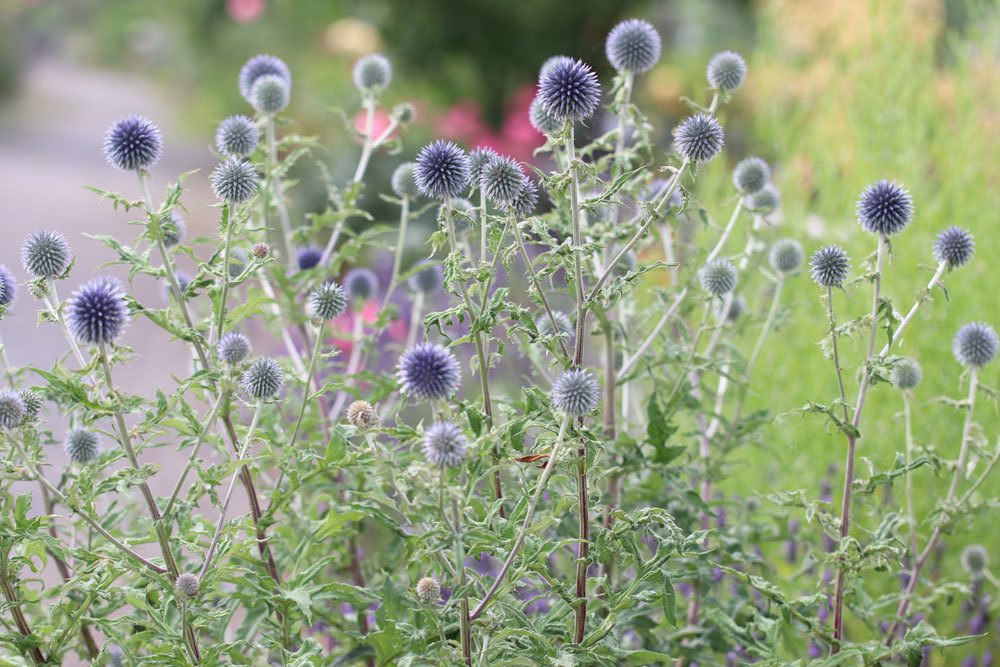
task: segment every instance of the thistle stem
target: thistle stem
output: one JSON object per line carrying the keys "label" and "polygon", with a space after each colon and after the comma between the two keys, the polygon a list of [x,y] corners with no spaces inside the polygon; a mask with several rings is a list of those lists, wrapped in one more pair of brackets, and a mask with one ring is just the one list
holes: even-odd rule
{"label": "thistle stem", "polygon": [[[536,273],[525,245],[524,240],[518,225],[512,217],[508,225],[514,229],[515,239],[517,243],[530,280],[541,302],[547,318],[554,332],[558,333],[560,329],[555,319],[554,314]],[[561,336],[558,336],[558,343],[563,356],[566,360],[570,357],[569,352]]]}
{"label": "thistle stem", "polygon": [[461,517],[457,498],[453,496],[452,501],[453,527],[454,531],[456,566],[459,577],[459,588],[463,590],[460,602],[460,636],[464,661],[467,666],[471,667],[472,663],[471,623],[468,597],[464,590],[466,585],[465,562]]}
{"label": "thistle stem", "polygon": [[[325,321],[321,321],[317,327],[316,338],[310,358],[303,389],[303,395],[298,414],[286,451],[295,451],[294,446],[301,428],[302,421],[309,401],[310,389],[315,368],[320,352],[323,336]],[[322,414],[322,407],[320,411]]]}
{"label": "thistle stem", "polygon": [[230,215],[230,209],[228,204],[223,204],[222,220],[225,231],[223,266],[218,312],[216,317],[215,334],[212,342],[216,342],[222,337],[227,306],[228,294],[230,283],[230,266],[232,239],[235,225]]}
{"label": "thistle stem", "polygon": [[169,516],[173,506],[176,501],[190,471],[194,466],[201,448],[205,441],[209,431],[216,420],[225,397],[222,393],[216,399],[208,415],[203,422],[202,428],[197,437],[196,444],[192,447],[192,451],[184,468],[176,483],[166,506],[163,511],[163,516]]}
{"label": "thistle stem", "polygon": [[404,196],[401,203],[401,207],[398,238],[394,254],[394,262],[391,277],[382,304],[383,310],[389,303],[392,295],[397,286],[397,284],[401,270],[402,255],[404,250],[407,230],[407,225],[409,214],[409,197]]}
{"label": "thistle stem", "polygon": [[910,397],[910,391],[905,389],[902,393],[904,410],[905,452],[905,461],[908,470],[905,479],[905,489],[909,535],[909,542],[912,558],[915,563],[919,557],[919,551],[917,539],[917,524],[914,499],[914,494],[911,465],[912,466],[914,446]]}
{"label": "thistle stem", "polygon": [[706,258],[706,263],[711,261],[716,258],[721,251],[735,226],[744,205],[744,198],[741,196],[738,200],[729,220],[720,237],[715,246]]}
{"label": "thistle stem", "polygon": [[[4,554],[0,563],[0,588],[8,605],[18,631],[25,639],[39,641],[33,632],[21,608],[21,602],[13,585],[8,575],[9,564],[7,555]],[[40,648],[35,646],[23,652],[33,664],[44,665],[46,660]]]}
{"label": "thistle stem", "polygon": [[[344,375],[348,382],[358,372],[361,361],[361,352],[364,342],[364,323],[361,311],[355,308],[353,315],[351,349]],[[330,412],[330,421],[336,421],[340,415],[349,395],[346,390],[341,389]]]}
{"label": "thistle stem", "polygon": [[[285,204],[283,186],[276,173],[278,163],[277,154],[277,143],[275,135],[274,116],[269,114],[265,118],[265,130],[267,146],[267,181],[269,194],[273,196],[276,209],[277,209],[281,226],[281,235],[286,261],[289,268],[293,267],[294,260],[292,250],[293,245],[291,224],[287,208]],[[265,199],[265,211],[269,207]]]}
{"label": "thistle stem", "polygon": [[643,356],[662,331],[668,322],[673,318],[682,302],[688,292],[688,288],[684,288],[681,292],[677,294],[671,304],[654,327],[640,345],[636,352],[624,362],[615,379],[618,382],[623,382],[627,375]]}
{"label": "thistle stem", "polygon": [[410,317],[410,324],[406,341],[406,348],[408,349],[414,346],[423,320],[423,308],[425,297],[423,291],[418,291],[414,297]]}

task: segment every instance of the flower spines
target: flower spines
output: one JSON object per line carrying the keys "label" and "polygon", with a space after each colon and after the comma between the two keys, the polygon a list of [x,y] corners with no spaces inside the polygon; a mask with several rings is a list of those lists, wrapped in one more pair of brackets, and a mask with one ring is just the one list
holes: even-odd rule
{"label": "flower spines", "polygon": [[197,593],[199,589],[199,578],[195,573],[185,572],[179,574],[175,581],[175,586],[178,594],[184,598],[193,598]]}
{"label": "flower spines", "polygon": [[956,334],[953,343],[953,353],[955,357],[962,365],[976,368],[984,366],[995,358],[1000,347],[1000,340],[994,328],[986,323],[973,322],[962,326]]}
{"label": "flower spines", "polygon": [[415,177],[417,186],[421,193],[430,198],[439,199],[459,196],[469,183],[471,172],[471,167],[468,155],[454,143],[439,140],[422,148],[415,161],[416,166]]}
{"label": "flower spines", "polygon": [[31,233],[23,244],[21,251],[22,264],[27,271],[37,278],[55,278],[63,275],[68,269],[72,259],[70,246],[65,236],[57,231],[45,230],[41,230]]}
{"label": "flower spines", "polygon": [[416,183],[415,176],[415,164],[412,162],[404,162],[396,167],[391,176],[390,182],[392,190],[398,197],[414,199],[419,195],[419,190]]}
{"label": "flower spines", "polygon": [[[551,320],[546,312],[535,319],[535,325],[540,337],[546,337],[556,335],[562,335],[570,337],[574,334],[574,326],[570,318],[564,311],[552,311],[552,316]],[[557,329],[553,329],[552,320],[556,323]]]}
{"label": "flower spines", "polygon": [[34,422],[39,418],[43,404],[43,399],[40,393],[32,389],[25,389],[18,392],[25,406],[25,416],[24,420],[27,422]]}
{"label": "flower spines", "polygon": [[738,191],[745,195],[750,195],[759,191],[769,183],[771,175],[770,167],[766,161],[758,157],[748,157],[738,163],[733,171],[733,182]]}
{"label": "flower spines", "polygon": [[536,95],[533,99],[529,109],[529,121],[533,128],[540,133],[546,135],[553,135],[563,128],[565,121],[548,111],[545,106],[542,99]]}
{"label": "flower spines", "polygon": [[461,374],[458,361],[452,353],[439,344],[423,343],[415,346],[404,353],[399,359],[397,375],[401,390],[405,394],[421,400],[445,400],[457,389]]}
{"label": "flower spines", "polygon": [[280,59],[274,56],[266,54],[260,54],[249,59],[241,69],[239,76],[239,89],[241,94],[248,102],[252,102],[251,93],[253,86],[260,77],[268,75],[275,75],[284,79],[289,87],[293,84],[290,71],[286,64]]}
{"label": "flower spines", "polygon": [[97,458],[99,451],[99,441],[97,436],[94,432],[81,428],[77,428],[70,431],[67,435],[64,447],[67,454],[72,462],[82,464],[90,463]]}
{"label": "flower spines", "polygon": [[768,183],[758,191],[751,195],[747,204],[747,208],[752,211],[764,215],[769,215],[778,209],[781,204],[781,195],[777,188],[772,184]]}
{"label": "flower spines", "polygon": [[710,59],[706,69],[706,77],[711,87],[729,93],[741,87],[747,76],[747,66],[745,60],[737,53],[730,51],[725,51],[716,54]]}
{"label": "flower spines", "polygon": [[287,80],[278,75],[262,75],[256,80],[251,89],[251,103],[258,112],[265,115],[272,115],[282,112],[287,106],[290,99],[290,87]]}
{"label": "flower spines", "polygon": [[485,168],[501,157],[496,151],[489,147],[481,146],[474,149],[469,153],[470,167],[470,179],[472,187],[479,187]]}
{"label": "flower spines", "polygon": [[718,155],[724,145],[724,132],[717,119],[712,115],[705,113],[698,113],[685,119],[674,131],[674,145],[679,155],[690,162],[696,164],[701,164],[709,161]]}
{"label": "flower spines", "polygon": [[17,284],[13,274],[7,266],[0,264],[0,307],[8,307],[15,301],[17,293]]}
{"label": "flower spines", "polygon": [[802,264],[804,257],[804,253],[801,244],[797,241],[793,239],[779,239],[772,247],[769,254],[769,262],[772,268],[777,272],[783,274],[789,274],[797,270]]}
{"label": "flower spines", "polygon": [[857,214],[859,222],[864,230],[870,233],[889,236],[902,232],[912,219],[913,211],[912,197],[904,187],[893,181],[882,179],[868,186],[860,195],[857,205]]}
{"label": "flower spines", "polygon": [[720,297],[725,295],[734,290],[737,280],[737,271],[732,262],[724,258],[715,258],[700,269],[698,276],[701,285],[704,290],[713,296]]}
{"label": "flower spines", "polygon": [[103,148],[105,156],[110,165],[122,171],[132,171],[149,169],[157,163],[162,156],[163,144],[159,128],[150,120],[142,116],[132,115],[117,120],[110,126],[105,135]]}
{"label": "flower spines", "polygon": [[582,416],[588,414],[595,409],[598,403],[600,393],[598,383],[592,372],[581,368],[576,368],[564,372],[553,384],[551,397],[554,407],[561,412],[576,416]]}
{"label": "flower spines", "polygon": [[848,276],[850,271],[850,259],[844,250],[840,246],[830,245],[818,249],[812,256],[810,262],[810,273],[812,278],[820,287],[841,287]]}
{"label": "flower spines", "polygon": [[896,387],[903,390],[912,390],[919,384],[922,378],[922,370],[918,362],[911,358],[904,357],[900,359],[894,364],[890,373],[890,382]]}
{"label": "flower spines", "polygon": [[241,387],[250,397],[260,400],[272,399],[280,392],[284,385],[284,372],[278,362],[271,358],[261,357],[254,360],[241,377]]}
{"label": "flower spines", "polygon": [[332,280],[322,284],[313,291],[310,297],[310,305],[315,316],[322,320],[332,320],[338,318],[346,311],[347,301],[344,289]]}
{"label": "flower spines", "polygon": [[523,219],[534,213],[538,203],[538,188],[534,181],[526,177],[521,187],[515,195],[507,208],[510,211],[519,219]]}
{"label": "flower spines", "polygon": [[240,204],[249,200],[256,194],[258,187],[258,176],[253,164],[246,160],[235,158],[230,158],[216,166],[210,177],[213,190],[217,198],[230,204]]}
{"label": "flower spines", "polygon": [[10,389],[0,390],[0,427],[10,429],[18,428],[25,420],[27,412],[27,408],[20,393]]}
{"label": "flower spines", "polygon": [[417,583],[415,587],[416,598],[423,604],[428,605],[433,603],[439,600],[441,596],[441,587],[438,581],[432,577],[423,577]]}
{"label": "flower spines", "polygon": [[128,321],[128,317],[123,292],[119,281],[109,277],[98,277],[81,286],[74,294],[68,304],[66,314],[68,327],[76,339],[84,343],[96,345],[113,343],[121,336]]}
{"label": "flower spines", "polygon": [[527,179],[518,161],[508,156],[501,156],[486,164],[483,169],[480,182],[483,192],[490,201],[501,208],[509,208],[515,197],[523,187]]}
{"label": "flower spines", "polygon": [[348,422],[360,430],[366,430],[372,428],[378,424],[378,415],[373,405],[367,401],[363,400],[356,400],[350,404],[347,410],[346,415]]}
{"label": "flower spines", "polygon": [[934,256],[940,262],[945,262],[949,268],[957,268],[967,263],[972,259],[975,249],[975,241],[973,235],[965,229],[959,226],[951,226],[941,232],[936,239],[934,246]]}
{"label": "flower spines", "polygon": [[380,54],[369,54],[359,59],[355,64],[352,74],[353,83],[358,90],[364,93],[377,93],[386,89],[390,84],[392,77],[392,67],[390,61]]}
{"label": "flower spines", "polygon": [[185,221],[181,215],[172,209],[167,215],[167,218],[161,222],[160,226],[164,244],[168,248],[178,245],[184,238],[186,231],[186,225]]}
{"label": "flower spines", "polygon": [[467,446],[467,438],[458,426],[448,421],[441,421],[433,424],[426,429],[424,434],[422,448],[425,455],[432,464],[443,467],[454,467],[459,465],[465,457]]}
{"label": "flower spines", "polygon": [[247,336],[240,332],[234,331],[229,331],[218,341],[217,350],[219,358],[228,364],[233,365],[241,363],[250,353],[251,345]]}
{"label": "flower spines", "polygon": [[361,267],[350,270],[344,277],[344,287],[351,300],[356,302],[365,301],[374,298],[379,289],[379,280],[375,273],[369,269]]}
{"label": "flower spines", "polygon": [[260,132],[255,122],[246,115],[234,115],[226,118],[220,123],[216,131],[215,140],[217,151],[228,157],[247,157],[255,151],[260,141]]}
{"label": "flower spines", "polygon": [[649,22],[639,19],[628,19],[616,25],[610,32],[606,40],[605,49],[608,60],[617,71],[636,74],[648,71],[658,62],[661,52],[661,39],[658,32]]}
{"label": "flower spines", "polygon": [[591,67],[582,61],[562,57],[544,68],[540,80],[538,94],[546,111],[559,120],[583,120],[589,118],[598,107],[601,97],[601,87],[597,76]]}

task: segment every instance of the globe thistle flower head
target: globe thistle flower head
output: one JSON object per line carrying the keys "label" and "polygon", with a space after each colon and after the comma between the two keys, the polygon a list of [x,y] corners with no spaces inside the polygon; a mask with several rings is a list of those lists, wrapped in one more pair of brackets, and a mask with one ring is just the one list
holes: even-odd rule
{"label": "globe thistle flower head", "polygon": [[565,126],[565,120],[558,117],[547,110],[541,98],[536,95],[533,100],[529,108],[529,122],[536,131],[544,135],[550,136],[554,135]]}
{"label": "globe thistle flower head", "polygon": [[241,69],[239,76],[239,89],[241,94],[247,101],[252,103],[252,97],[251,93],[254,85],[260,77],[271,75],[278,76],[290,87],[292,82],[291,74],[286,64],[277,57],[265,54],[260,54],[247,61]]}
{"label": "globe thistle flower head", "polygon": [[489,201],[501,208],[508,208],[520,189],[524,186],[526,178],[518,161],[508,156],[501,156],[486,164],[482,171],[480,186]]}
{"label": "globe thistle flower head", "polygon": [[141,116],[133,115],[116,120],[108,129],[105,135],[103,148],[105,157],[111,166],[123,171],[146,170],[155,165],[162,156],[163,144],[159,128],[150,120]]}
{"label": "globe thistle flower head", "polygon": [[270,246],[265,242],[256,242],[251,248],[250,254],[255,258],[259,260],[263,260],[270,256],[271,252]]}
{"label": "globe thistle flower head", "polygon": [[724,145],[724,133],[722,127],[714,116],[706,113],[699,113],[686,118],[674,131],[674,142],[675,148],[682,158],[694,164],[706,163],[718,155]]}
{"label": "globe thistle flower head", "polygon": [[658,62],[661,52],[661,39],[659,34],[649,22],[638,19],[628,19],[616,25],[610,32],[606,40],[605,49],[609,61],[617,71],[635,74],[647,72]]}
{"label": "globe thistle flower head", "polygon": [[12,429],[19,426],[24,422],[27,413],[27,409],[23,399],[19,393],[10,389],[4,389],[0,391],[0,427],[8,429]]}
{"label": "globe thistle flower head", "polygon": [[940,262],[945,262],[949,268],[957,268],[969,262],[974,254],[975,246],[974,238],[970,232],[960,226],[952,226],[939,233],[934,245],[934,256]]}
{"label": "globe thistle flower head", "polygon": [[326,321],[338,318],[346,311],[347,303],[344,288],[332,281],[321,283],[310,295],[310,304],[314,315],[320,319]]}
{"label": "globe thistle flower head", "polygon": [[411,162],[404,162],[396,167],[391,176],[391,186],[394,193],[400,198],[406,198],[415,199],[419,194],[419,190],[416,183],[415,176],[415,165]]}
{"label": "globe thistle flower head", "polygon": [[22,245],[21,254],[22,263],[25,269],[36,278],[55,278],[63,275],[69,268],[72,258],[70,246],[65,236],[56,231],[40,230],[30,234]]}
{"label": "globe thistle flower head", "polygon": [[995,358],[1000,347],[1000,340],[994,328],[988,324],[977,322],[972,322],[961,327],[953,340],[953,353],[956,359],[964,366],[979,368],[986,365]]}
{"label": "globe thistle flower head", "polygon": [[423,343],[409,349],[399,358],[397,376],[402,392],[417,399],[428,400],[445,400],[457,389],[461,375],[458,361],[452,353],[439,344]]}
{"label": "globe thistle flower head", "polygon": [[417,583],[415,587],[416,596],[422,604],[429,605],[439,600],[441,595],[441,587],[437,580],[431,577],[423,577]]}
{"label": "globe thistle flower head", "polygon": [[259,357],[253,361],[241,377],[241,386],[244,392],[254,399],[261,400],[273,399],[281,390],[284,384],[284,372],[278,362],[268,357]]}
{"label": "globe thistle flower head", "polygon": [[[572,337],[575,331],[574,326],[569,316],[564,311],[553,311],[551,320],[546,312],[535,319],[535,325],[540,337],[547,337],[555,335],[560,335],[568,337]],[[554,320],[558,329],[553,329],[552,320]]]}
{"label": "globe thistle flower head", "polygon": [[365,430],[370,429],[378,424],[378,415],[373,405],[366,400],[356,400],[349,405],[346,414],[348,422],[360,430]]}
{"label": "globe thistle flower head", "polygon": [[7,266],[0,264],[0,307],[8,307],[15,301],[17,293],[17,284],[13,274]]}
{"label": "globe thistle flower head", "polygon": [[392,78],[392,67],[389,60],[380,54],[369,54],[359,59],[354,66],[352,76],[353,83],[358,90],[363,93],[379,93],[388,87]]}
{"label": "globe thistle flower head", "polygon": [[469,153],[470,167],[470,179],[473,187],[479,186],[485,168],[501,157],[493,148],[482,146],[474,149]]}
{"label": "globe thistle flower head", "polygon": [[249,354],[251,349],[251,345],[247,336],[240,332],[235,331],[231,331],[223,335],[219,341],[217,347],[218,357],[227,364],[234,365],[241,363]]}
{"label": "globe thistle flower head", "polygon": [[215,136],[216,149],[222,154],[228,157],[249,157],[256,149],[260,140],[260,132],[255,122],[246,115],[234,115],[226,118],[219,124]]}
{"label": "globe thistle flower head", "polygon": [[710,59],[706,69],[706,75],[711,88],[720,90],[727,93],[733,92],[742,86],[746,78],[747,72],[747,66],[744,58],[737,53],[730,51],[725,51],[716,54]]}
{"label": "globe thistle flower head", "polygon": [[180,597],[185,598],[192,598],[197,594],[199,587],[199,579],[197,575],[189,572],[179,573],[175,581],[176,590]]}
{"label": "globe thistle flower head", "polygon": [[290,87],[287,81],[278,75],[265,75],[258,78],[251,89],[251,103],[258,112],[265,115],[272,115],[282,112],[287,106],[290,99]]}
{"label": "globe thistle flower head", "polygon": [[300,271],[305,271],[313,268],[319,265],[322,258],[323,253],[322,249],[314,245],[301,247],[296,250],[296,260]]}
{"label": "globe thistle flower head", "polygon": [[440,265],[427,263],[423,263],[422,268],[411,275],[408,279],[408,286],[415,292],[426,294],[432,293],[439,289],[443,283],[443,270]]}
{"label": "globe thistle flower head", "polygon": [[43,400],[40,393],[31,389],[25,389],[18,392],[25,407],[25,416],[24,420],[28,422],[33,422],[38,420],[43,406]]}
{"label": "globe thistle flower head", "polygon": [[917,361],[911,358],[902,358],[897,361],[890,372],[890,380],[893,385],[899,389],[904,390],[912,390],[919,384],[922,379],[922,369]]}
{"label": "globe thistle flower head", "polygon": [[588,414],[596,408],[599,398],[599,387],[596,379],[590,371],[578,367],[564,372],[553,384],[551,397],[554,407],[561,412],[576,416],[582,416]]}
{"label": "globe thistle flower head", "polygon": [[769,183],[752,195],[747,203],[747,208],[752,211],[764,215],[768,215],[779,209],[781,202],[781,197],[780,193],[774,185]]}
{"label": "globe thistle flower head", "polygon": [[109,344],[115,342],[122,334],[128,321],[126,306],[120,281],[109,277],[98,277],[81,286],[73,295],[68,304],[66,315],[68,327],[76,339],[83,343],[95,345]]}
{"label": "globe thistle flower head", "polygon": [[438,140],[424,147],[416,158],[415,177],[417,186],[421,193],[430,198],[441,199],[458,196],[468,185],[471,173],[471,167],[468,155],[454,143]]}
{"label": "globe thistle flower head", "polygon": [[857,214],[859,222],[864,230],[870,233],[890,236],[899,233],[910,223],[913,213],[912,197],[904,187],[893,181],[882,179],[868,186],[860,195],[857,205]]}
{"label": "globe thistle flower head", "polygon": [[392,111],[392,117],[396,119],[399,123],[405,125],[413,122],[416,118],[417,112],[415,107],[412,103],[404,102],[395,106]]}
{"label": "globe thistle flower head", "polygon": [[443,467],[454,467],[459,465],[465,456],[467,447],[467,439],[461,429],[451,422],[443,421],[434,423],[425,430],[422,447],[425,456],[433,465]]}
{"label": "globe thistle flower head", "polygon": [[810,273],[814,281],[821,287],[841,287],[850,272],[850,260],[846,253],[840,246],[831,245],[819,248],[812,256],[810,262]]}
{"label": "globe thistle flower head", "polygon": [[767,162],[758,157],[748,157],[738,163],[733,171],[733,182],[738,191],[744,195],[753,194],[759,191],[769,183],[771,175],[770,167]]}
{"label": "globe thistle flower head", "polygon": [[352,301],[361,302],[374,298],[379,290],[379,282],[375,273],[369,269],[365,268],[356,268],[349,271],[344,278],[344,286]]}
{"label": "globe thistle flower head", "polygon": [[507,208],[519,219],[523,219],[528,217],[534,213],[538,203],[538,188],[534,181],[526,177],[522,185],[513,198]]}
{"label": "globe thistle flower head", "polygon": [[584,120],[592,116],[601,101],[601,88],[597,75],[591,67],[582,61],[566,58],[560,58],[551,63],[543,72],[540,79],[538,95],[546,111],[559,120]]}
{"label": "globe thistle flower head", "polygon": [[230,158],[217,165],[210,177],[213,191],[217,198],[232,205],[237,205],[249,200],[256,194],[258,187],[258,175],[253,165],[248,161],[235,158]]}
{"label": "globe thistle flower head", "polygon": [[99,440],[97,435],[92,431],[80,428],[77,428],[70,431],[66,438],[64,446],[66,452],[70,459],[73,463],[84,464],[90,463],[97,459],[99,451]]}
{"label": "globe thistle flower head", "polygon": [[[746,312],[747,304],[745,297],[742,295],[736,295],[730,302],[728,309],[725,314],[725,320],[728,322],[733,322],[735,321]],[[721,315],[723,302],[719,309]]]}
{"label": "globe thistle flower head", "polygon": [[183,217],[172,209],[168,214],[166,219],[160,223],[160,227],[163,238],[164,245],[168,248],[178,245],[183,239],[186,232],[186,223]]}
{"label": "globe thistle flower head", "polygon": [[983,572],[987,569],[989,562],[988,553],[985,547],[979,544],[972,544],[965,547],[961,553],[960,559],[961,565],[969,574],[975,577],[981,576]]}
{"label": "globe thistle flower head", "polygon": [[802,265],[804,257],[803,249],[800,243],[793,239],[779,239],[772,247],[769,254],[769,262],[773,270],[781,274],[789,274],[795,271]]}
{"label": "globe thistle flower head", "polygon": [[700,269],[698,276],[702,288],[712,296],[720,297],[726,295],[734,289],[737,281],[737,269],[729,260],[722,258],[715,258]]}
{"label": "globe thistle flower head", "polygon": [[555,66],[568,63],[572,63],[574,59],[565,55],[554,55],[556,56],[551,56],[545,60],[539,69],[539,81],[544,78],[549,71]]}

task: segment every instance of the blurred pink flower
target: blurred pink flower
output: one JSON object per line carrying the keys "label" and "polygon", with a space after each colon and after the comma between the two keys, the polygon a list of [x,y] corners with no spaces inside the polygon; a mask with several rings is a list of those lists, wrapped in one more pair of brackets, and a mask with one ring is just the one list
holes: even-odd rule
{"label": "blurred pink flower", "polygon": [[[390,124],[390,118],[389,114],[381,110],[376,110],[373,115],[372,132],[374,137],[378,137]],[[359,110],[352,119],[353,124],[357,132],[363,134],[365,130],[366,118],[366,112]],[[390,138],[396,136],[395,131],[389,135]],[[361,137],[356,140],[361,143]]]}
{"label": "blurred pink flower", "polygon": [[472,101],[461,102],[451,107],[436,119],[434,126],[437,135],[443,138],[455,140],[471,148],[484,146],[527,162],[534,161],[533,151],[544,142],[544,137],[531,126],[528,114],[530,105],[535,93],[535,85],[525,85],[511,99],[502,125],[497,131],[490,127],[483,121],[479,106]]}
{"label": "blurred pink flower", "polygon": [[266,8],[266,0],[226,0],[226,11],[233,20],[240,23],[247,23],[252,22],[260,18],[263,14]]}
{"label": "blurred pink flower", "polygon": [[[381,303],[375,299],[366,303],[360,314],[356,314],[354,310],[349,309],[332,323],[331,344],[340,350],[342,355],[349,355],[353,345],[351,340],[355,317],[360,316],[365,326],[365,334],[370,336],[370,327],[377,322],[381,311]],[[403,319],[396,319],[388,326],[386,331],[393,341],[399,341],[404,340],[408,332],[408,325]]]}

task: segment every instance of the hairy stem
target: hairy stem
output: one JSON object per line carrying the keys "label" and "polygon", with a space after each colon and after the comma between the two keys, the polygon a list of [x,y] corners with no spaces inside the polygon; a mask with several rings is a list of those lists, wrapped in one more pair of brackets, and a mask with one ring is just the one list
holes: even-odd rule
{"label": "hairy stem", "polygon": [[468,597],[464,590],[466,585],[465,562],[461,516],[457,499],[453,494],[452,501],[452,509],[456,565],[459,577],[459,588],[463,590],[460,602],[460,638],[462,646],[463,658],[467,666],[471,667],[472,661],[471,622]]}
{"label": "hairy stem", "polygon": [[744,205],[744,198],[740,197],[723,232],[715,246],[706,258],[706,263],[711,261],[716,258],[721,251],[735,226],[735,224],[738,219]]}
{"label": "hairy stem", "polygon": [[[287,265],[291,269],[294,265],[292,231],[289,215],[285,204],[283,186],[276,173],[278,163],[274,121],[273,115],[266,115],[265,120],[265,130],[267,147],[266,180],[268,188],[268,194],[273,197],[281,225],[281,237]],[[265,211],[269,205],[265,200]]]}
{"label": "hairy stem", "polygon": [[383,310],[389,303],[392,295],[397,285],[401,269],[402,254],[405,247],[405,243],[407,231],[407,225],[409,214],[409,196],[402,197],[398,237],[394,253],[394,259],[391,277],[382,304]]}
{"label": "hairy stem", "polygon": [[906,465],[908,469],[905,479],[905,491],[907,512],[910,552],[915,563],[919,557],[919,551],[917,539],[917,524],[914,499],[913,478],[913,471],[909,469],[912,464],[914,446],[910,394],[909,390],[902,391],[904,410],[905,456]]}
{"label": "hairy stem", "polygon": [[532,264],[530,256],[527,251],[524,240],[518,225],[512,218],[509,225],[514,229],[515,239],[517,243],[530,280],[541,302],[547,318],[553,330],[558,337],[558,343],[564,359],[568,359],[570,355],[562,336],[558,336],[560,328],[555,319],[553,311]]}
{"label": "hairy stem", "polygon": [[[309,401],[311,384],[317,361],[319,357],[323,338],[323,332],[326,321],[321,321],[317,327],[315,343],[310,357],[303,389],[303,395],[298,414],[287,448],[288,451],[294,451],[294,446],[301,428],[302,421]],[[360,320],[360,316],[356,314],[356,319]],[[355,347],[359,344],[355,339]],[[322,413],[322,406],[319,411]]]}
{"label": "hairy stem", "polygon": [[[0,588],[8,605],[18,631],[26,640],[40,641],[34,634],[21,608],[21,603],[13,584],[10,579],[8,572],[9,563],[6,554],[0,562]],[[46,660],[40,648],[35,646],[25,651],[25,655],[33,664],[44,665]]]}

